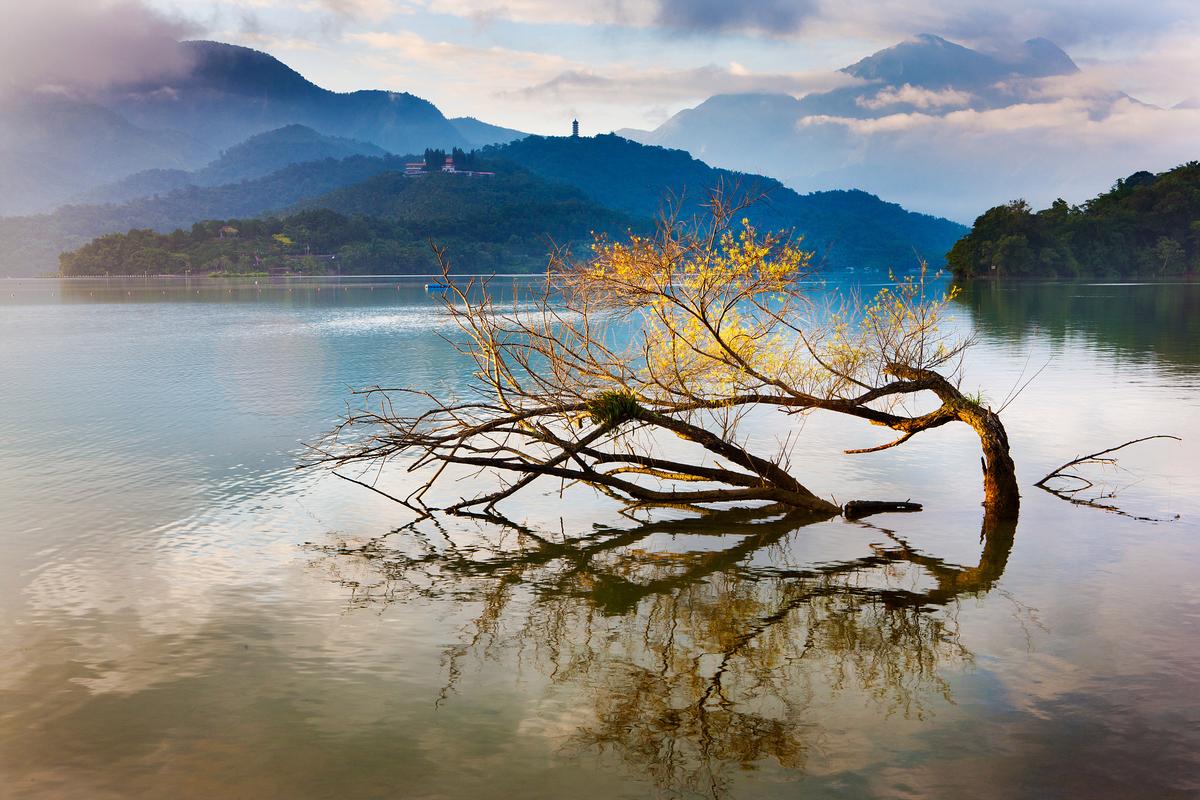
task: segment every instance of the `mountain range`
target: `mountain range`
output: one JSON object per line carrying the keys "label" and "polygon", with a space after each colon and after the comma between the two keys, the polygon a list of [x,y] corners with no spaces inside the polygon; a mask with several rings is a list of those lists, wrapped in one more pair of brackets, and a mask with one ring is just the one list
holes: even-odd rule
{"label": "mountain range", "polygon": [[[987,207],[1019,197],[1044,205],[1061,196],[1078,201],[1107,189],[1108,176],[1171,166],[1194,158],[1200,123],[1200,104],[1186,99],[1165,110],[1143,103],[1083,72],[1063,49],[1044,38],[989,51],[975,49],[926,33],[844,66],[839,88],[807,94],[719,94],[678,113],[653,130],[621,129],[620,136],[682,150],[717,167],[772,176],[801,193],[855,187],[919,210],[968,222]],[[335,139],[355,141],[358,153],[372,147],[394,154],[421,152],[427,147],[471,149],[521,139],[522,132],[469,117],[448,118],[431,103],[408,92],[369,90],[341,93],[321,88],[269,54],[214,41],[179,42],[182,71],[100,89],[47,88],[2,98],[0,116],[0,215],[44,213],[66,203],[122,202],[187,186],[211,186],[226,178],[205,167],[250,137],[296,124]],[[302,141],[282,149],[280,159],[298,164],[312,157],[342,157],[324,142],[324,153],[308,154]]]}
{"label": "mountain range", "polygon": [[[656,131],[592,137],[533,137],[470,117],[447,118],[431,103],[410,93],[372,90],[342,93],[322,89],[267,53],[215,42],[182,42],[189,69],[176,75],[93,91],[37,93],[9,102],[0,124],[0,212],[0,273],[29,274],[54,270],[59,252],[78,247],[94,237],[136,228],[167,232],[207,220],[283,215],[323,209],[371,219],[404,219],[403,204],[425,204],[424,216],[411,223],[429,227],[440,212],[478,231],[484,226],[468,214],[459,191],[437,191],[401,180],[404,163],[429,148],[473,150],[504,177],[490,186],[476,182],[483,207],[508,208],[514,196],[541,203],[556,220],[577,219],[562,191],[581,193],[596,216],[644,229],[670,199],[692,214],[718,184],[761,196],[749,215],[763,228],[794,230],[830,265],[905,269],[921,257],[937,265],[966,227],[934,216],[913,213],[852,186],[872,186],[874,162],[867,151],[849,168],[819,154],[862,148],[840,125],[847,120],[869,123],[905,115],[949,115],[962,108],[1004,108],[1016,98],[1029,99],[1045,79],[1073,75],[1078,69],[1067,55],[1046,40],[1032,40],[1008,55],[980,53],[936,37],[925,36],[884,50],[845,68],[852,85],[800,98],[784,95],[720,95],[671,119]],[[823,175],[821,190],[803,194],[793,189]],[[430,203],[460,204],[435,213]],[[791,168],[797,160],[809,165],[803,174]],[[578,232],[561,226],[546,236]]]}
{"label": "mountain range", "polygon": [[143,197],[158,195],[190,187],[216,186],[250,180],[267,175],[294,164],[332,159],[339,160],[356,155],[380,157],[388,155],[387,151],[370,143],[339,137],[327,136],[300,124],[291,124],[275,130],[257,134],[221,153],[217,159],[197,170],[152,169],[135,173],[115,182],[96,187],[81,194],[73,200],[80,204],[117,204]]}
{"label": "mountain range", "polygon": [[[1183,118],[1187,103],[1171,110],[1157,109],[1091,80],[1055,43],[1038,37],[1004,51],[983,52],[925,33],[842,68],[849,85],[800,97],[787,94],[724,94],[677,113],[653,130],[623,129],[617,133],[641,142],[683,149],[719,167],[772,174],[794,189],[809,190],[853,186],[891,198],[911,207],[968,222],[988,206],[1022,196],[1047,203],[1059,196],[1087,197],[1104,188],[1108,175],[1142,167],[1150,157],[1168,166],[1195,157],[1188,145],[1200,131],[1191,117]],[[1129,148],[1129,127],[1146,114],[1161,122],[1174,113],[1180,135],[1169,142],[1147,141],[1140,152]],[[1159,156],[1146,151],[1150,147],[1172,148]]]}
{"label": "mountain range", "polygon": [[329,136],[356,140],[391,153],[421,152],[427,147],[468,149],[516,138],[524,134],[467,117],[448,119],[431,103],[410,93],[374,90],[339,93],[320,88],[271,55],[243,47],[206,40],[179,43],[190,69],[181,74],[88,92],[43,91],[4,100],[0,121],[0,214],[24,214],[50,210],[65,201],[91,197],[90,191],[143,170],[198,170],[225,150],[257,134],[294,124],[311,128]]}
{"label": "mountain range", "polygon": [[[613,135],[590,137],[532,137],[479,150],[474,157],[502,178],[451,176],[465,182],[449,191],[440,182],[403,176],[405,161],[415,157],[354,155],[292,164],[268,175],[215,186],[190,185],[118,204],[64,206],[52,214],[0,218],[0,273],[19,274],[42,273],[55,269],[58,254],[105,234],[144,228],[167,232],[212,219],[246,218],[327,209],[365,218],[407,219],[411,206],[424,208],[417,222],[426,226],[416,235],[425,249],[433,224],[455,219],[478,230],[482,225],[472,208],[512,209],[515,198],[528,210],[578,194],[592,205],[598,231],[602,220],[626,219],[627,226],[645,230],[670,198],[676,198],[683,214],[695,213],[717,185],[757,200],[745,213],[762,228],[793,230],[831,266],[908,269],[920,255],[935,264],[966,229],[957,223],[911,212],[861,191],[837,191],[800,195],[769,178],[716,169],[680,151],[638,144]],[[543,253],[551,239],[568,234],[577,238],[577,227],[554,229],[550,222],[537,236],[529,226],[540,224],[535,211],[526,211],[527,220],[512,225],[514,234],[535,241]],[[293,140],[299,132],[291,126],[258,138],[257,146],[278,137]],[[206,174],[235,163],[254,164],[227,157],[198,172]],[[462,199],[472,192],[480,196],[468,203]],[[405,271],[406,265],[398,262],[391,269]],[[309,141],[321,136],[309,131]]]}

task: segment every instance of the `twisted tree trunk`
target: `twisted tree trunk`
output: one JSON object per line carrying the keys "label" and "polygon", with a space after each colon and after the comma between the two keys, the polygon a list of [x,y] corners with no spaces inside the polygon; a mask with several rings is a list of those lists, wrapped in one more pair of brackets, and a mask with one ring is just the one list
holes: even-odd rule
{"label": "twisted tree trunk", "polygon": [[1020,497],[1015,471],[1015,466],[1010,454],[1006,430],[996,413],[966,397],[961,391],[943,376],[933,371],[894,365],[888,371],[899,378],[921,384],[937,395],[942,402],[942,406],[934,412],[912,420],[905,420],[903,426],[893,426],[910,434],[954,420],[966,423],[977,433],[983,451],[982,464],[984,478],[984,506],[988,515],[998,519],[1015,519],[1019,513]]}
{"label": "twisted tree trunk", "polygon": [[988,514],[1001,519],[1015,519],[1019,513],[1020,498],[1014,463],[1010,455],[1007,434],[997,414],[986,408],[967,402],[959,410],[959,419],[971,426],[979,437],[983,452],[982,463],[984,479],[984,504]]}

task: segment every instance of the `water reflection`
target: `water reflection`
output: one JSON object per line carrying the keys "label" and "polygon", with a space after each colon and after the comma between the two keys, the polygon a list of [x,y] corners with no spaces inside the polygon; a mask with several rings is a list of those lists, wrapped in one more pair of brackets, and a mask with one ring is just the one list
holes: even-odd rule
{"label": "water reflection", "polygon": [[[869,522],[829,523],[828,518],[776,507],[714,511],[705,515],[652,521],[621,528],[598,527],[583,535],[548,534],[496,517],[480,518],[469,536],[456,521],[453,535],[434,521],[418,522],[362,544],[322,547],[319,560],[350,590],[352,606],[437,600],[478,609],[460,641],[445,652],[446,683],[439,702],[450,703],[472,660],[499,663],[504,653],[515,652],[522,670],[535,670],[579,707],[581,718],[565,739],[569,751],[611,754],[666,794],[721,797],[740,773],[768,764],[802,773],[829,720],[813,705],[843,692],[867,697],[891,714],[924,719],[937,703],[953,701],[943,670],[974,658],[960,640],[954,607],[961,597],[985,595],[1001,577],[1013,545],[1016,523],[984,519],[978,563],[964,567],[918,551],[890,529]],[[806,534],[832,523],[870,534],[863,554],[820,561],[804,554]]]}
{"label": "water reflection", "polygon": [[1200,283],[1161,284],[1037,283],[998,284],[976,281],[963,287],[957,301],[972,311],[975,329],[984,336],[998,338],[1018,345],[1046,341],[1060,346],[1069,337],[1078,336],[1124,356],[1153,357],[1166,365],[1193,371],[1200,363]]}

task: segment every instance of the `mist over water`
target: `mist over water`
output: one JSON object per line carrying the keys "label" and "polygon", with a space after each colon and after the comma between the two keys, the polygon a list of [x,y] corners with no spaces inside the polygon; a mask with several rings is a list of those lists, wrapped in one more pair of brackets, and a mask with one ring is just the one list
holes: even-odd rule
{"label": "mist over water", "polygon": [[[513,527],[444,517],[414,525],[408,510],[326,473],[294,469],[304,451],[353,401],[349,386],[416,386],[445,397],[464,390],[470,372],[436,299],[411,278],[312,282],[196,281],[3,281],[0,290],[0,794],[29,798],[372,797],[1193,797],[1199,790],[1200,526],[1200,343],[1196,284],[1037,284],[971,288],[955,306],[954,325],[977,334],[963,385],[997,407],[1012,388],[1042,370],[1004,413],[1024,495],[1016,528],[982,526],[978,444],[970,432],[947,426],[884,453],[846,457],[841,450],[881,443],[884,432],[844,419],[757,414],[748,431],[762,450],[790,434],[799,441],[791,469],[822,497],[919,500],[923,513],[875,516],[862,523],[743,513],[627,519],[604,497],[551,482],[502,506]],[[1156,523],[1066,503],[1031,485],[1068,458],[1157,432],[1184,437],[1122,450],[1119,470],[1095,471],[1122,509]],[[379,487],[402,496],[413,479],[396,466],[380,476]],[[467,477],[446,496],[474,491]]]}

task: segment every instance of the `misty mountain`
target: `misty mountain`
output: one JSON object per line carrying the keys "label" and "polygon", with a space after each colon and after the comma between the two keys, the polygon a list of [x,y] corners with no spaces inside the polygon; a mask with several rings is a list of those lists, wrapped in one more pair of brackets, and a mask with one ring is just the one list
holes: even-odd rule
{"label": "misty mountain", "polygon": [[384,172],[403,170],[404,158],[395,156],[379,157],[354,156],[340,161],[329,159],[290,166],[264,177],[218,186],[188,186],[158,195],[139,197],[120,204],[62,206],[53,213],[0,218],[0,275],[34,275],[56,271],[60,252],[79,247],[95,237],[135,229],[149,229],[165,232],[188,227],[200,220],[258,216],[287,208],[305,199],[319,196],[340,187],[354,184]]}
{"label": "misty mountain", "polygon": [[982,53],[930,34],[924,34],[874,54],[842,69],[844,73],[860,80],[861,84],[809,95],[798,101],[799,116],[826,115],[863,119],[914,112],[945,114],[954,110],[994,108],[1028,100],[1036,91],[1036,79],[1076,74],[1079,69],[1066,53],[1046,39],[1032,39],[1010,52]]}
{"label": "misty mountain", "polygon": [[[716,185],[758,200],[744,213],[761,227],[796,231],[829,266],[909,269],[920,255],[936,265],[965,228],[944,219],[913,213],[861,191],[839,191],[800,195],[770,178],[715,169],[681,151],[642,145],[609,134],[590,138],[531,137],[478,151],[477,159],[504,176],[514,171],[539,177],[542,198],[563,212],[564,191],[587,198],[587,205],[648,223],[672,197],[682,199],[684,213],[695,213]],[[57,254],[103,234],[146,228],[166,232],[208,219],[248,218],[285,210],[327,208],[350,215],[397,218],[416,212],[404,207],[416,197],[413,182],[442,176],[413,179],[397,174],[403,170],[403,157],[355,157],[293,165],[266,177],[218,186],[191,186],[158,196],[144,197],[119,205],[81,205],[64,207],[53,214],[0,220],[0,272],[26,274],[53,270]],[[507,209],[514,203],[527,207],[524,227],[541,225],[527,187],[506,179],[490,182],[484,177],[450,185],[454,191],[419,196],[428,221],[440,214],[447,219],[463,218],[471,208]],[[598,229],[606,216],[594,212],[593,226]]]}
{"label": "misty mountain", "polygon": [[1090,187],[1097,171],[1080,166],[1081,159],[1113,156],[1128,160],[1117,141],[1108,152],[1103,142],[1089,150],[1072,146],[1069,133],[1135,105],[1146,114],[1158,111],[1120,93],[1078,79],[1080,69],[1065,52],[1047,39],[1033,39],[1003,51],[981,52],[927,33],[876,53],[840,70],[856,80],[851,85],[798,98],[783,94],[738,94],[714,96],[694,108],[681,111],[652,131],[620,131],[624,135],[645,143],[684,149],[717,166],[774,175],[793,188],[809,190],[853,186],[899,200],[905,205],[964,220],[973,219],[982,207],[1026,194],[1056,196]]}
{"label": "misty mountain", "polygon": [[524,137],[528,134],[516,130],[490,124],[479,120],[473,117],[458,117],[449,119],[451,123],[472,147],[476,148],[494,144],[504,144]]}
{"label": "misty mountain", "polygon": [[1053,42],[1043,38],[1030,39],[1011,52],[982,53],[962,46],[932,34],[921,34],[910,40],[878,52],[846,67],[842,71],[862,80],[892,86],[907,84],[932,89],[950,87],[973,90],[984,90],[1003,80],[1015,77],[1037,78],[1077,73],[1079,69],[1069,56]]}
{"label": "misty mountain", "polygon": [[[161,170],[196,171],[221,153],[252,136],[292,125],[301,125],[327,136],[349,139],[395,153],[420,152],[427,147],[474,147],[513,139],[522,134],[470,118],[449,121],[432,103],[406,92],[371,90],[337,93],[315,85],[276,58],[256,50],[216,42],[198,41],[179,43],[190,69],[176,75],[88,92],[79,90],[6,99],[0,114],[0,214],[43,212],[102,185],[148,170],[157,170],[112,195],[124,199],[133,191],[163,192],[179,187],[182,176]],[[281,154],[273,168],[309,159],[304,141],[275,142],[297,152]]]}
{"label": "misty mountain", "polygon": [[209,41],[181,42],[194,67],[185,77],[121,87],[107,92],[106,102],[135,124],[149,128],[188,130],[197,138],[221,149],[255,134],[297,122],[326,134],[366,141],[392,152],[415,152],[429,146],[464,146],[467,142],[433,104],[410,93],[368,90],[340,94],[317,86],[274,57],[249,48]]}
{"label": "misty mountain", "polygon": [[1080,71],[1067,54],[1046,39],[1031,39],[1011,53],[982,53],[927,33],[864,58],[839,70],[859,80],[853,85],[796,98],[785,94],[739,94],[714,96],[696,108],[681,111],[652,132],[620,131],[642,142],[669,144],[674,137],[707,135],[723,125],[741,133],[754,126],[776,132],[806,116],[829,115],[866,119],[917,111],[943,115],[955,109],[991,107],[1027,98],[1032,80],[1054,76],[1072,75]]}
{"label": "misty mountain", "polygon": [[116,182],[92,189],[75,199],[78,204],[123,203],[137,198],[166,193],[191,186],[215,186],[248,180],[268,175],[293,164],[333,159],[338,160],[357,155],[379,157],[389,155],[382,148],[368,143],[340,137],[327,136],[305,126],[294,124],[253,136],[247,140],[224,151],[218,158],[199,170],[152,170],[136,173]]}
{"label": "misty mountain", "polygon": [[209,151],[204,144],[179,131],[152,130],[136,126],[116,112],[99,105],[56,94],[37,94],[8,100],[0,110],[0,214],[19,213],[26,210],[47,208],[78,192],[79,187],[108,182],[137,171],[153,168],[183,168],[203,162]]}
{"label": "misty mountain", "polygon": [[[219,219],[196,224],[187,231],[157,234],[142,230],[106,235],[63,257],[61,264],[64,274],[98,275],[129,268],[152,274],[187,270],[245,272],[285,263],[296,269],[320,269],[334,262],[343,273],[431,273],[439,268],[429,241],[444,247],[455,266],[466,271],[528,271],[544,267],[550,244],[590,243],[593,230],[621,234],[633,227],[644,231],[650,223],[600,206],[573,187],[547,181],[508,163],[494,174],[484,176],[435,172],[415,178],[394,170],[313,199],[284,215],[253,219]],[[321,261],[303,259],[305,253],[323,253]],[[282,233],[286,242],[273,238]]]}
{"label": "misty mountain", "polygon": [[909,270],[920,257],[939,267],[947,250],[966,231],[966,227],[941,218],[915,213],[863,191],[827,191],[801,195],[770,177],[715,168],[683,151],[647,146],[612,134],[592,137],[529,137],[503,146],[486,148],[482,154],[513,161],[541,176],[577,187],[602,204],[644,218],[654,218],[671,202],[686,216],[700,213],[713,188],[720,186],[731,195],[754,200],[745,213],[757,226],[773,230],[790,230],[805,237],[805,246],[815,249],[828,266]]}

